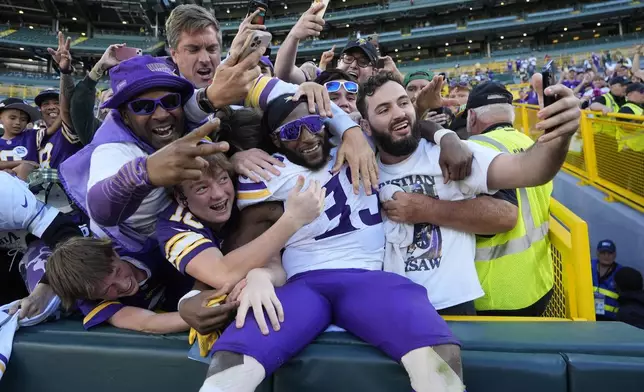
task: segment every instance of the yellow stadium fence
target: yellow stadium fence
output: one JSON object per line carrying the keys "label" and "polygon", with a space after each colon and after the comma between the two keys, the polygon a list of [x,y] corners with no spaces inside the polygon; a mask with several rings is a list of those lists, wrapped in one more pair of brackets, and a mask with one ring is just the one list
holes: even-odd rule
{"label": "yellow stadium fence", "polygon": [[[639,211],[644,213],[644,116],[639,116],[611,113],[605,115],[599,112],[582,111],[581,127],[573,139],[563,167],[564,171],[579,178],[582,185],[591,185],[606,194],[606,201],[619,201]],[[536,128],[538,107],[533,105],[517,104],[515,108],[515,128],[536,139],[541,133]]]}
{"label": "yellow stadium fence", "polygon": [[543,317],[502,317],[480,316],[444,316],[447,321],[511,321],[515,322],[530,321],[595,321],[595,314],[590,263],[590,249],[587,224],[580,218],[556,200],[551,198],[550,210],[551,214],[549,234],[555,279],[552,298]]}

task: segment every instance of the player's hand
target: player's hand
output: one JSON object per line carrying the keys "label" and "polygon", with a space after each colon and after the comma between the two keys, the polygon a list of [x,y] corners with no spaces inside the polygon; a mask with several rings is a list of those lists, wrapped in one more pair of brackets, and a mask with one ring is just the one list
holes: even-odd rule
{"label": "player's hand", "polygon": [[465,143],[461,141],[459,137],[455,134],[448,134],[441,138],[439,162],[444,180],[445,185],[450,181],[459,181],[463,180],[471,174],[471,169],[473,158],[473,154]]}
{"label": "player's hand", "polygon": [[291,219],[295,224],[298,229],[301,227],[310,223],[320,215],[324,207],[326,194],[326,188],[320,186],[320,183],[316,180],[310,181],[306,190],[302,191],[305,181],[304,177],[299,176],[296,184],[291,190],[285,203],[284,216]]}
{"label": "player's hand", "polygon": [[260,182],[262,178],[267,181],[271,180],[271,175],[278,176],[282,173],[274,166],[285,167],[283,162],[273,157],[264,151],[256,148],[252,149],[238,152],[231,157],[231,162],[236,173],[245,176],[255,182]]}
{"label": "player's hand", "polygon": [[538,142],[544,143],[560,137],[565,137],[570,138],[576,133],[579,128],[581,115],[580,104],[580,100],[575,96],[573,91],[561,84],[551,86],[546,89],[545,94],[552,96],[556,95],[560,98],[554,103],[547,107],[543,108],[543,83],[541,73],[535,73],[532,78],[532,85],[538,96],[541,109],[537,114],[539,121],[536,125],[537,130],[552,130],[539,138]]}
{"label": "player's hand", "polygon": [[442,113],[438,113],[435,111],[429,111],[425,116],[424,120],[431,121],[435,123],[440,125],[444,125],[448,122],[449,118],[448,114]]}
{"label": "player's hand", "polygon": [[427,196],[419,194],[399,191],[393,194],[393,199],[382,203],[382,208],[386,215],[391,221],[399,223],[405,223],[412,224],[421,223],[418,219],[419,214],[416,213],[418,207],[422,208],[422,204],[419,204],[420,200],[419,198],[427,198]]}
{"label": "player's hand", "polygon": [[245,32],[235,38],[231,46],[229,57],[221,64],[217,68],[212,82],[206,89],[206,95],[208,99],[215,108],[222,108],[228,105],[237,104],[245,99],[256,80],[260,77],[261,73],[259,62],[267,47],[265,44],[258,45],[246,58],[240,58],[246,49],[251,46],[253,36],[251,28],[248,27]]}
{"label": "player's hand", "polygon": [[197,144],[204,138],[211,133],[217,130],[219,126],[219,119],[215,118],[190,133],[164,147],[147,158],[147,170],[150,183],[157,187],[175,186],[185,180],[198,180],[201,176],[203,171],[209,164],[201,157],[220,152],[226,152],[229,147],[227,142],[213,143],[207,143]]}
{"label": "player's hand", "polygon": [[[333,115],[331,108],[331,101],[327,89],[322,85],[312,82],[305,82],[300,85],[293,97],[293,101],[297,101],[303,96],[307,97],[309,113],[313,114],[317,113],[323,117],[332,117]],[[316,104],[318,109],[316,112]]]}
{"label": "player's hand", "polygon": [[373,149],[370,146],[360,127],[356,126],[346,131],[343,135],[343,139],[339,149],[335,164],[332,170],[333,173],[337,173],[342,167],[346,160],[348,164],[351,172],[351,180],[355,195],[359,194],[360,182],[360,178],[362,180],[366,195],[372,195],[374,187],[378,187],[378,167]]}
{"label": "player's hand", "polygon": [[243,289],[247,286],[247,280],[248,279],[244,278],[236,284],[233,289],[227,296],[224,303],[239,302],[239,297]]}
{"label": "player's hand", "polygon": [[19,315],[19,319],[30,318],[38,315],[45,311],[52,298],[54,298],[56,294],[52,290],[51,286],[43,283],[38,283],[31,294],[27,297],[22,299],[11,308],[8,313],[11,315],[15,314],[18,310],[20,311]]}
{"label": "player's hand", "polygon": [[307,11],[304,12],[298,21],[291,30],[288,35],[300,41],[310,37],[317,37],[323,29],[325,23],[322,17],[315,15],[316,13],[324,8],[324,4],[316,2],[314,2]]}
{"label": "player's hand", "polygon": [[233,318],[234,312],[239,305],[239,301],[228,301],[213,307],[207,306],[208,302],[213,299],[225,294],[229,291],[230,285],[218,290],[206,290],[192,297],[181,302],[178,310],[182,318],[189,326],[193,328],[201,335],[206,335],[217,330],[224,329],[230,322]]}
{"label": "player's hand", "polygon": [[274,287],[267,272],[261,269],[254,269],[249,272],[246,279],[247,283],[240,296],[240,303],[236,318],[236,327],[241,329],[244,325],[248,311],[252,306],[254,317],[263,335],[269,335],[269,329],[264,314],[265,310],[274,331],[280,331],[280,323],[284,322],[284,313],[282,305],[275,293]]}
{"label": "player's hand", "polygon": [[456,106],[461,105],[457,99],[444,99],[441,94],[445,82],[442,75],[435,75],[430,83],[425,86],[418,94],[415,103],[418,115],[421,115],[430,109],[434,109],[449,106]]}
{"label": "player's hand", "polygon": [[333,45],[331,49],[322,53],[318,67],[323,71],[327,69],[328,64],[332,62],[335,56],[335,51],[336,45]]}
{"label": "player's hand", "polygon": [[71,63],[72,59],[70,54],[71,38],[69,37],[65,38],[63,33],[59,31],[57,36],[58,40],[58,46],[56,50],[51,48],[47,48],[48,53],[52,56],[52,58],[58,65],[61,71],[65,72],[69,72],[71,69]]}

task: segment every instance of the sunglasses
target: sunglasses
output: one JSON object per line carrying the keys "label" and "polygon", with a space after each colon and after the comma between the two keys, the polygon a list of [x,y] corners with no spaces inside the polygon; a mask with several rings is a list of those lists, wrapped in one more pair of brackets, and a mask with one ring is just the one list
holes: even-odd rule
{"label": "sunglasses", "polygon": [[346,64],[351,64],[355,61],[357,61],[357,65],[361,68],[365,68],[371,65],[371,62],[365,58],[359,57],[355,57],[351,55],[344,54],[342,57],[342,61]]}
{"label": "sunglasses", "polygon": [[128,103],[128,107],[131,112],[137,115],[149,115],[155,112],[159,104],[164,110],[173,110],[181,106],[181,95],[178,93],[170,93],[158,99],[143,98],[134,100]]}
{"label": "sunglasses", "polygon": [[339,91],[343,87],[348,93],[357,94],[358,92],[358,83],[351,81],[331,81],[324,84],[324,88],[325,87],[329,93],[334,93]]}
{"label": "sunglasses", "polygon": [[318,115],[309,115],[287,123],[279,127],[274,133],[279,134],[279,138],[283,141],[289,142],[298,140],[300,136],[303,127],[313,134],[317,135],[324,129],[324,119]]}

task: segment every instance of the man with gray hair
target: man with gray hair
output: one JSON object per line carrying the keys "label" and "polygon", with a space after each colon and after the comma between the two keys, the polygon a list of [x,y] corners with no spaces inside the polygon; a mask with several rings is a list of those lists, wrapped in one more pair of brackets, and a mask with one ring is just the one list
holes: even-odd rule
{"label": "man with gray hair", "polygon": [[[512,316],[542,316],[552,296],[554,281],[553,261],[550,252],[550,242],[548,238],[549,208],[553,185],[551,180],[543,185],[528,188],[508,189],[500,191],[492,197],[500,197],[515,204],[519,209],[517,222],[512,229],[492,236],[476,236],[475,266],[485,295],[474,301],[477,313],[481,315]],[[534,142],[531,138],[515,129],[513,125],[515,114],[512,104],[513,96],[503,85],[496,82],[486,82],[473,89],[468,99],[465,112],[469,140],[500,152],[518,154],[533,147]],[[539,76],[533,78],[536,91],[541,91],[541,80]]]}

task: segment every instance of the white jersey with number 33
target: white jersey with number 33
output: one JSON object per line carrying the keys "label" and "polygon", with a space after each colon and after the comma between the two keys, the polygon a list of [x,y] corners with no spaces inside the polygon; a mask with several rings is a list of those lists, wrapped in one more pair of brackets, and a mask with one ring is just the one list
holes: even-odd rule
{"label": "white jersey with number 33", "polygon": [[346,165],[335,175],[331,173],[337,150],[333,149],[331,153],[331,159],[325,167],[315,172],[291,162],[282,155],[276,154],[275,157],[283,161],[286,167],[280,169],[281,175],[264,182],[255,183],[248,179],[240,177],[237,202],[240,209],[266,201],[285,201],[300,175],[306,177],[305,190],[311,180],[317,180],[327,189],[324,210],[320,216],[310,224],[305,226],[289,239],[282,259],[284,268],[289,278],[296,274],[312,270],[357,268],[355,269],[381,270],[383,262],[385,238],[377,195],[367,196],[362,188],[359,195],[355,195],[352,189],[350,169]]}

